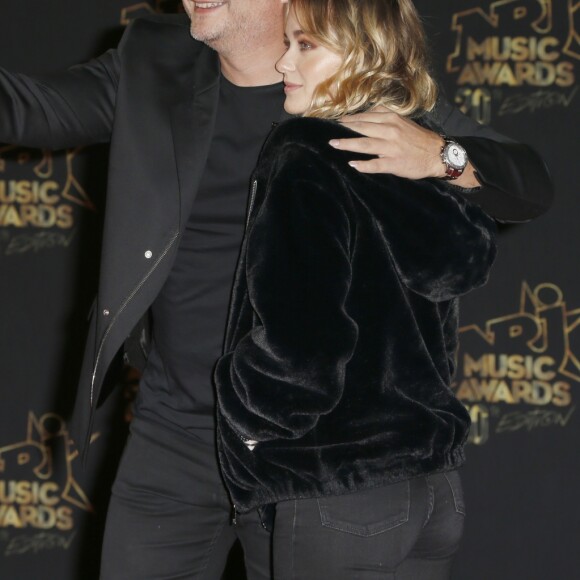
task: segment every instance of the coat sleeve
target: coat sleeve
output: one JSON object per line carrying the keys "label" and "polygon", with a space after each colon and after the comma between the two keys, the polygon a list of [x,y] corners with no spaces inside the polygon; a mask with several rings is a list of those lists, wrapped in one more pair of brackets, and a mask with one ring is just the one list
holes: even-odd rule
{"label": "coat sleeve", "polygon": [[[323,176],[316,173],[321,170],[315,165],[307,166],[308,180],[300,178],[305,168],[297,164],[285,173],[295,178],[275,180],[248,236],[246,274],[250,299],[254,310],[254,328],[217,362],[215,374],[219,412],[233,430],[245,438],[259,441],[300,438],[315,426],[320,416],[330,412],[340,400],[344,384],[345,367],[352,355],[357,339],[357,326],[347,313],[345,306],[351,278],[349,249],[351,232],[345,197],[340,188],[331,172]],[[325,188],[319,187],[315,183],[325,183]]]}
{"label": "coat sleeve", "polygon": [[120,56],[129,33],[130,24],[118,48],[104,53],[101,57],[59,73],[41,76],[30,76],[12,73],[0,67],[0,142],[30,147],[57,149],[106,142],[110,139],[113,123],[116,97],[120,68]]}
{"label": "coat sleeve", "polygon": [[529,146],[517,143],[496,132],[489,127],[477,123],[453,107],[441,97],[434,112],[435,121],[442,127],[445,134],[456,139],[467,150],[469,158],[475,169],[482,186],[471,190],[456,188],[458,192],[480,207],[499,222],[511,223],[528,221],[546,212],[552,202],[554,194],[553,186],[548,169],[542,158]]}
{"label": "coat sleeve", "polygon": [[376,220],[376,227],[381,233],[392,264],[402,282],[408,289],[432,302],[444,302],[467,293],[485,284],[496,255],[496,224],[486,213],[454,191],[449,191],[445,183],[437,179],[411,181],[392,176],[381,176],[368,178],[375,181],[373,191],[381,191],[380,195],[367,195],[365,201]]}

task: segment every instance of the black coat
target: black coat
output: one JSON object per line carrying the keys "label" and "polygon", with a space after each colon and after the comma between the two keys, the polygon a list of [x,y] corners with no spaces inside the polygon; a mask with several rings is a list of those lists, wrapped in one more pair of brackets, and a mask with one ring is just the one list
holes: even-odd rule
{"label": "black coat", "polygon": [[495,255],[494,222],[479,208],[451,192],[438,180],[412,181],[389,175],[362,175],[345,162],[355,156],[334,150],[327,141],[354,135],[339,124],[325,120],[302,118],[285,122],[272,133],[260,157],[254,180],[254,195],[234,286],[226,339],[226,353],[218,362],[215,374],[218,399],[218,446],[224,479],[237,509],[243,511],[277,501],[356,491],[438,471],[454,469],[463,462],[463,448],[469,425],[469,415],[450,389],[457,334],[457,297],[485,283]]}
{"label": "black coat", "polygon": [[[0,142],[55,149],[102,142],[111,142],[107,199],[98,295],[90,322],[74,417],[75,439],[80,448],[86,447],[97,402],[101,399],[101,386],[110,363],[157,296],[171,268],[179,242],[179,236],[190,213],[201,178],[213,130],[219,87],[219,63],[216,53],[190,37],[188,19],[185,15],[154,16],[132,22],[118,47],[95,60],[60,73],[38,79],[0,70]],[[544,212],[551,202],[551,185],[544,165],[529,147],[477,138],[466,138],[463,142],[486,187],[470,195],[499,218],[509,221],[524,221]],[[448,136],[474,135],[502,139],[497,135],[462,116],[443,101],[435,114]],[[136,331],[133,352],[141,352],[141,333]]]}

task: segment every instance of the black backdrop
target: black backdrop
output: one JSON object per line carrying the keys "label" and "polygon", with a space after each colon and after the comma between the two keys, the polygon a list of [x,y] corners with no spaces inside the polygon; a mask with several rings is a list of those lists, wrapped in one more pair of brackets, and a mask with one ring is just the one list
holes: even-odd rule
{"label": "black backdrop", "polygon": [[[580,395],[580,277],[577,267],[580,230],[577,79],[580,55],[580,3],[576,0],[416,0],[429,32],[437,74],[449,97],[470,115],[512,137],[530,143],[543,155],[552,171],[558,196],[551,212],[527,226],[502,226],[499,256],[489,285],[464,300],[456,393],[473,414],[474,426],[464,474],[468,510],[465,539],[454,570],[455,580],[573,578],[579,566],[580,508],[575,496],[580,484],[577,444],[580,425],[575,406]],[[88,579],[97,575],[100,536],[111,478],[126,429],[127,406],[132,386],[127,380],[100,416],[88,470],[82,471],[67,438],[67,424],[88,311],[95,284],[106,173],[106,147],[50,153],[0,145],[0,579]],[[21,0],[0,5],[0,66],[29,73],[51,71],[91,57],[116,44],[126,20],[149,10],[175,10],[177,2],[132,3],[128,0],[53,1]],[[229,577],[239,579],[242,574],[234,561]]]}

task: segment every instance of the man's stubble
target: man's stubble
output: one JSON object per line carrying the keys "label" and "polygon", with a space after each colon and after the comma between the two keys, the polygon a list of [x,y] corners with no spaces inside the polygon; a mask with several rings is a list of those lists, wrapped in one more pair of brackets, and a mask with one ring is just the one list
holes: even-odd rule
{"label": "man's stubble", "polygon": [[282,41],[283,30],[282,26],[283,18],[279,5],[271,0],[251,0],[254,9],[250,10],[247,5],[244,5],[245,0],[240,0],[242,5],[240,9],[226,7],[231,11],[225,19],[217,22],[212,26],[204,24],[202,19],[196,21],[196,15],[190,15],[191,21],[190,33],[193,38],[206,44],[223,56],[229,56],[251,52],[271,44],[279,43],[281,52],[284,48]]}

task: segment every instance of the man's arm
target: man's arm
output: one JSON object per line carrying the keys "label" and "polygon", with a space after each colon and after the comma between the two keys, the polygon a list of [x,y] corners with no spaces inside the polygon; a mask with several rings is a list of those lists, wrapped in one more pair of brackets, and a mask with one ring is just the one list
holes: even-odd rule
{"label": "man's arm", "polygon": [[0,142],[40,148],[57,149],[108,141],[112,130],[119,71],[119,50],[110,50],[97,59],[56,74],[34,77],[12,73],[0,68]]}
{"label": "man's arm", "polygon": [[[486,127],[478,124],[461,113],[445,100],[440,99],[435,110],[428,117],[436,125],[441,126],[443,132],[456,140],[467,150],[470,162],[464,174],[452,184],[456,190],[500,222],[522,222],[530,220],[542,214],[550,207],[553,196],[553,187],[546,165],[538,154],[528,146],[514,142]],[[406,178],[417,179],[443,176],[444,170],[440,155],[442,139],[439,134],[384,109],[351,116],[343,119],[343,123],[367,137],[331,142],[336,148],[375,155],[376,159],[356,162],[356,170],[369,173],[392,173]]]}

